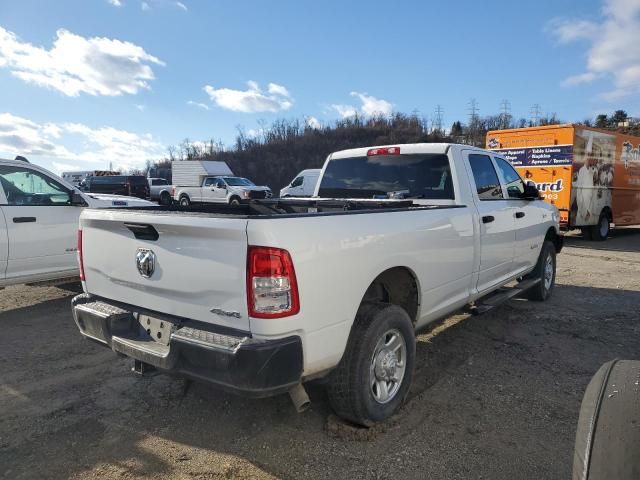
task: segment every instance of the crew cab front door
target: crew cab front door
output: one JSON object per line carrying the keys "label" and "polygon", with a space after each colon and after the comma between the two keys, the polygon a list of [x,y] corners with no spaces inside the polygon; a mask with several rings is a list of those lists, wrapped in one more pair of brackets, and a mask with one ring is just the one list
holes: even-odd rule
{"label": "crew cab front door", "polygon": [[480,234],[480,258],[477,285],[477,290],[481,292],[501,283],[513,274],[516,237],[514,215],[512,207],[506,198],[500,180],[493,162],[489,155],[467,151],[465,156],[471,171],[471,175],[475,185],[474,199],[478,212],[478,227]]}
{"label": "crew cab front door", "polygon": [[79,216],[82,208],[71,206],[71,192],[64,186],[48,175],[26,166],[0,165],[0,178],[5,196],[2,210],[6,223],[8,236],[8,254],[6,272],[6,279],[21,277],[45,278],[68,274],[72,275],[77,268],[76,253],[76,240]]}

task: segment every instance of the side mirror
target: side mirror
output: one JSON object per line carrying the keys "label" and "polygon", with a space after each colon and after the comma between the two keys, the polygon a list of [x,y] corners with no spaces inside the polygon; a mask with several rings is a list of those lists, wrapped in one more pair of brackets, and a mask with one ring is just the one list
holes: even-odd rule
{"label": "side mirror", "polygon": [[529,182],[525,184],[523,195],[522,194],[523,199],[532,200],[537,200],[541,198],[538,190],[536,186],[533,182]]}
{"label": "side mirror", "polygon": [[87,204],[84,198],[78,191],[74,190],[71,193],[71,205],[74,206],[87,206]]}
{"label": "side mirror", "polygon": [[222,189],[226,189],[226,184],[222,183],[224,182],[220,182],[216,184],[216,187]]}

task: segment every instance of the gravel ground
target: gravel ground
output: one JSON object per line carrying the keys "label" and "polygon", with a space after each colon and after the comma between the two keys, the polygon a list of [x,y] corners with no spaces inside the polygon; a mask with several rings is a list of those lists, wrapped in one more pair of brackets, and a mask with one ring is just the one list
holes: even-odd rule
{"label": "gravel ground", "polygon": [[82,339],[70,317],[69,300],[75,288],[13,286],[0,292],[0,478],[160,478],[185,479],[250,478],[459,478],[520,479],[569,478],[577,417],[583,390],[598,366],[613,358],[640,358],[640,229],[619,229],[607,243],[591,243],[572,235],[559,259],[557,287],[551,300],[542,304],[516,299],[483,316],[453,315],[419,338],[415,379],[406,405],[392,420],[371,430],[353,429],[333,417],[321,385],[308,386],[313,407],[304,414],[296,414],[287,396],[258,400],[239,398],[196,383],[185,394],[183,381],[163,376],[139,379],[129,372],[132,362],[116,357],[112,352]]}

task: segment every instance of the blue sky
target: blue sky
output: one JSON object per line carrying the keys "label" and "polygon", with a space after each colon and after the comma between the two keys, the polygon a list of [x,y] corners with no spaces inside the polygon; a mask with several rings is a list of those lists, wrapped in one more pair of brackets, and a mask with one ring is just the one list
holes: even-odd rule
{"label": "blue sky", "polygon": [[430,119],[437,104],[443,106],[445,123],[467,119],[469,98],[476,98],[481,116],[498,113],[501,100],[509,99],[513,116],[529,118],[532,104],[540,104],[542,114],[555,112],[562,120],[575,121],[620,108],[640,117],[640,0],[562,0],[534,2],[327,1],[84,0],[51,2],[25,0],[0,3],[0,157],[14,157],[18,152],[53,170],[105,168],[110,161],[120,168],[139,166],[147,159],[162,156],[168,146],[187,138],[198,141],[214,138],[231,145],[239,125],[250,133],[277,118],[306,118],[312,124],[327,123],[358,110],[362,114],[416,111]]}

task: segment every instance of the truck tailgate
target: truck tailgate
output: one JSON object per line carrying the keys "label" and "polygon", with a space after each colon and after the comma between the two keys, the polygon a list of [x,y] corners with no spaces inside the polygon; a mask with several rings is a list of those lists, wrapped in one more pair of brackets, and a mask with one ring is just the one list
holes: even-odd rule
{"label": "truck tailgate", "polygon": [[[91,294],[150,310],[242,330],[249,331],[247,311],[245,278],[247,247],[247,220],[242,218],[224,218],[201,215],[185,215],[86,209],[81,215],[82,246],[86,291]],[[154,261],[153,273],[146,278],[139,270],[138,252],[150,250]],[[153,239],[155,230],[158,239]]]}

